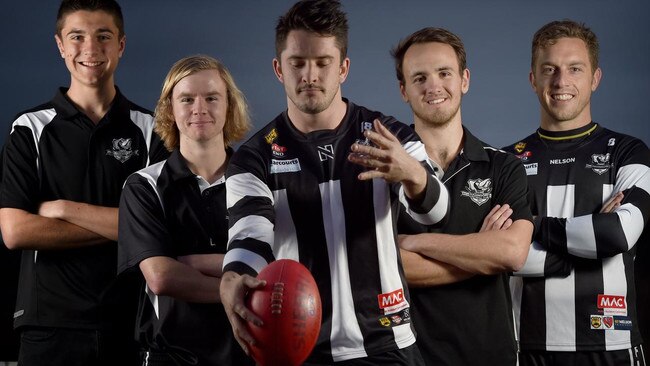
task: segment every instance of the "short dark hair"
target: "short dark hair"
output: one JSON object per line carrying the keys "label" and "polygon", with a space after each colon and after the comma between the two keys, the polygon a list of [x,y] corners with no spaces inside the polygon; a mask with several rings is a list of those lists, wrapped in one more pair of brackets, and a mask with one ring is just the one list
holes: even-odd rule
{"label": "short dark hair", "polygon": [[341,9],[341,3],[337,0],[301,0],[296,3],[283,15],[278,20],[276,27],[276,38],[275,42],[276,52],[276,56],[279,60],[281,53],[286,47],[286,42],[289,32],[293,30],[304,30],[310,32],[316,33],[322,36],[334,36],[341,55],[341,62],[347,57],[348,35],[348,26],[346,14]]}
{"label": "short dark hair", "polygon": [[121,38],[125,35],[124,28],[124,21],[120,5],[114,0],[62,0],[57,14],[56,27],[56,34],[60,36],[66,16],[73,12],[85,10],[86,11],[103,11],[111,15],[119,32],[119,37]]}
{"label": "short dark hair", "polygon": [[561,21],[554,21],[547,24],[540,28],[534,35],[532,43],[532,49],[531,68],[534,70],[537,57],[540,49],[545,48],[556,43],[559,38],[577,38],[584,41],[588,50],[590,60],[593,72],[599,67],[599,43],[597,37],[594,32],[583,23],[579,23],[572,20],[565,19]]}
{"label": "short dark hair", "polygon": [[447,44],[453,48],[456,54],[458,60],[459,70],[461,73],[467,68],[466,63],[466,52],[463,44],[460,38],[452,32],[442,28],[427,27],[419,30],[402,40],[390,51],[394,59],[397,79],[403,85],[405,82],[403,71],[403,62],[405,54],[410,47],[415,44],[435,42]]}

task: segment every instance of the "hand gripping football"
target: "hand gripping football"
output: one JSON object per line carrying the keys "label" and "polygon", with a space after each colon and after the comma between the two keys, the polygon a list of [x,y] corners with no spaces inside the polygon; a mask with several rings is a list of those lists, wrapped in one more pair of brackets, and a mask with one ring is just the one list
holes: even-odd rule
{"label": "hand gripping football", "polygon": [[263,326],[259,327],[247,321],[248,330],[257,341],[256,345],[250,347],[252,357],[262,366],[296,366],[302,364],[310,354],[317,340],[320,330],[322,313],[320,296],[316,283],[308,269],[297,261],[286,259],[282,259],[271,263],[260,272],[257,278],[267,281],[265,288],[252,291],[247,295],[246,304],[263,322]]}

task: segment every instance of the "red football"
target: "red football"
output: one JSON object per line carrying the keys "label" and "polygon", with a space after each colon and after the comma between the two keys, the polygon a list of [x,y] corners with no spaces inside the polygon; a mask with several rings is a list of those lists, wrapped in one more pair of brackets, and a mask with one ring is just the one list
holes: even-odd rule
{"label": "red football", "polygon": [[297,261],[285,259],[272,262],[259,273],[258,278],[267,282],[265,287],[250,292],[246,300],[246,305],[264,322],[263,326],[259,327],[247,322],[248,329],[257,342],[255,346],[250,347],[252,357],[262,366],[296,366],[302,364],[310,354],[317,340],[320,330],[322,313],[320,296],[316,283],[308,269]]}

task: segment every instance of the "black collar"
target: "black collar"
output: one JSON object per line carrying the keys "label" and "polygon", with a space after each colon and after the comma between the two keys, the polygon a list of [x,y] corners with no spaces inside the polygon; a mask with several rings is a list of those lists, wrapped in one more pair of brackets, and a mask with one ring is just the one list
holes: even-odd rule
{"label": "black collar", "polygon": [[[64,119],[69,120],[74,118],[83,114],[66,95],[69,88],[60,87],[57,91],[52,101],[57,112]],[[121,121],[130,121],[130,116],[129,114],[130,110],[128,101],[122,94],[116,85],[116,94],[106,115],[103,119],[116,122]]]}

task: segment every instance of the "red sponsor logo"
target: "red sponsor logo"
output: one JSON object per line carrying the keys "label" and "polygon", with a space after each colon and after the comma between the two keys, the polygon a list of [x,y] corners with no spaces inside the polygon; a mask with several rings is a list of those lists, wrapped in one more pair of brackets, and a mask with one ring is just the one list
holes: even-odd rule
{"label": "red sponsor logo", "polygon": [[597,300],[597,305],[599,309],[615,308],[620,309],[625,309],[626,307],[625,296],[609,295],[599,294]]}
{"label": "red sponsor logo", "polygon": [[287,148],[279,145],[275,143],[273,143],[271,147],[273,151],[280,153],[283,153],[287,151]]}
{"label": "red sponsor logo", "polygon": [[602,321],[605,326],[605,328],[612,328],[613,324],[613,317],[609,316],[611,317],[604,317],[603,316]]}
{"label": "red sponsor logo", "polygon": [[392,292],[378,295],[378,300],[380,309],[384,309],[388,307],[392,307],[400,304],[404,302],[404,298],[403,289],[399,289]]}

